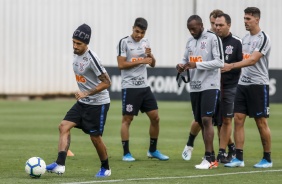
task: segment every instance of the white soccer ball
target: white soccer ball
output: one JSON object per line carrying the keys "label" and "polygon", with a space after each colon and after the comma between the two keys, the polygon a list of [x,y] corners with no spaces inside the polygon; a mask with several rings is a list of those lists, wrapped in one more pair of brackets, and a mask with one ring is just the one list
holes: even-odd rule
{"label": "white soccer ball", "polygon": [[42,158],[38,157],[33,157],[31,158],[26,161],[25,168],[26,173],[29,174],[30,177],[35,178],[39,178],[45,173],[46,169],[46,164],[44,160]]}

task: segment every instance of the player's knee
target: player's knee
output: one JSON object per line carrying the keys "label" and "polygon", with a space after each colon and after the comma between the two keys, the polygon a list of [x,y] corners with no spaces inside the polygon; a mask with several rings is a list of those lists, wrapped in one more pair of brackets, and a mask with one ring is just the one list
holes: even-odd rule
{"label": "player's knee", "polygon": [[101,136],[97,135],[90,135],[90,137],[92,141],[95,146],[101,144],[102,143]]}
{"label": "player's knee", "polygon": [[151,117],[150,120],[152,125],[158,125],[160,120],[159,116],[154,116],[156,117]]}
{"label": "player's knee", "polygon": [[61,133],[65,132],[70,130],[70,128],[68,124],[67,125],[66,121],[62,121],[59,125],[58,128]]}
{"label": "player's knee", "polygon": [[257,127],[261,130],[267,129],[268,127],[268,125],[267,121],[256,121]]}
{"label": "player's knee", "polygon": [[212,126],[212,118],[210,117],[203,117],[202,119],[202,123],[204,127],[208,126]]}

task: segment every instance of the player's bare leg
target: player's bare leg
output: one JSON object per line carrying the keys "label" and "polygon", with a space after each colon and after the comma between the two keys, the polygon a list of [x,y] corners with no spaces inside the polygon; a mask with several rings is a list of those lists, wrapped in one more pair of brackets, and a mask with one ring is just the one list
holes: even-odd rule
{"label": "player's bare leg", "polygon": [[198,122],[197,123],[194,119],[191,124],[189,136],[188,140],[186,144],[182,153],[182,158],[187,161],[191,159],[193,149],[194,145],[194,141],[196,137],[201,130],[202,129]]}
{"label": "player's bare leg", "polygon": [[130,138],[129,129],[134,116],[132,115],[125,115],[122,117],[121,132],[121,137],[123,149],[123,156],[122,160],[125,161],[135,161],[135,159],[131,154],[129,148],[129,136]]}
{"label": "player's bare leg", "polygon": [[101,162],[101,168],[99,172],[98,171],[98,176],[100,171],[101,172],[103,172],[103,176],[109,176],[111,175],[111,171],[109,167],[109,163],[108,158],[106,147],[103,141],[101,136],[99,135],[90,135],[90,138],[93,144],[96,149],[96,150]]}
{"label": "player's bare leg", "polygon": [[58,174],[63,174],[65,171],[65,163],[67,155],[67,152],[69,148],[71,139],[70,138],[70,129],[77,125],[73,122],[72,122],[64,120],[60,123],[59,128],[59,133],[60,131],[59,137],[58,152],[58,156],[56,162],[53,163],[46,166],[46,170],[49,172],[55,173]]}
{"label": "player's bare leg", "polygon": [[146,112],[146,113],[150,120],[150,124],[149,133],[150,137],[153,138],[157,139],[159,135],[159,123],[160,119],[158,114],[158,110],[151,110],[153,111]]}
{"label": "player's bare leg", "polygon": [[267,168],[272,167],[271,152],[271,134],[270,129],[268,125],[267,118],[263,117],[259,118],[255,118],[256,123],[259,131],[263,148],[263,156],[262,160],[258,163],[254,165],[254,167],[259,168]]}
{"label": "player's bare leg", "polygon": [[245,137],[244,128],[244,124],[246,117],[246,115],[241,113],[235,113],[234,120],[234,137],[236,148],[236,158],[242,161],[243,161],[243,150]]}
{"label": "player's bare leg", "polygon": [[149,149],[147,153],[147,156],[150,158],[156,158],[160,160],[168,160],[169,158],[168,156],[164,155],[159,151],[157,149],[157,144],[159,133],[159,123],[160,119],[159,117],[158,110],[151,110],[153,111],[146,112],[146,113],[150,120],[150,126],[149,130],[150,140],[150,145]]}
{"label": "player's bare leg", "polygon": [[[225,150],[227,146],[227,145],[231,145],[233,143],[231,138],[232,128],[232,118],[226,117],[224,117],[223,120],[220,132],[219,152],[218,155],[217,160],[222,163],[226,163],[230,162],[231,159],[227,159],[225,156]],[[232,154],[231,157],[232,159]]]}
{"label": "player's bare leg", "polygon": [[[214,130],[212,122],[212,117],[202,117],[202,123],[204,128],[203,128],[205,148],[205,152],[211,154],[213,150],[213,144],[214,134]],[[210,162],[211,162],[211,158],[205,158]],[[208,156],[207,154],[206,157]]]}

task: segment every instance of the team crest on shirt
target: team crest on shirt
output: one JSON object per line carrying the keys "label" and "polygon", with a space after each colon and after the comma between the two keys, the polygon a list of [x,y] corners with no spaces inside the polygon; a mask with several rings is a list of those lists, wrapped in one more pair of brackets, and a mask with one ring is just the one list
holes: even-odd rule
{"label": "team crest on shirt", "polygon": [[83,57],[82,60],[79,61],[78,65],[78,69],[80,72],[84,72],[86,68],[89,64],[90,61],[91,63],[91,58]]}
{"label": "team crest on shirt", "polygon": [[87,65],[81,62],[79,64],[79,71],[81,72],[85,70],[85,65]]}
{"label": "team crest on shirt", "polygon": [[132,112],[133,110],[133,105],[129,104],[127,105],[126,106],[126,111],[128,112]]}
{"label": "team crest on shirt", "polygon": [[203,50],[207,49],[206,48],[207,42],[201,42],[201,44],[200,48]]}
{"label": "team crest on shirt", "polygon": [[233,53],[233,49],[234,47],[230,45],[226,46],[226,48],[225,53],[228,54],[232,54]]}

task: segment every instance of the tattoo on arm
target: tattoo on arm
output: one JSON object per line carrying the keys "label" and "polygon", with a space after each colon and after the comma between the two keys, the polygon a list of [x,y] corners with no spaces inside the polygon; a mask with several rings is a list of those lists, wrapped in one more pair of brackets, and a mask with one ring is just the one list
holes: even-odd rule
{"label": "tattoo on arm", "polygon": [[111,82],[110,78],[107,73],[105,73],[101,74],[98,78],[100,78],[98,79],[105,83],[109,85],[111,84]]}
{"label": "tattoo on arm", "polygon": [[[100,81],[108,85],[111,85],[111,82],[110,78],[107,73],[104,73],[99,76],[98,77]],[[93,89],[87,91],[86,94],[87,92],[86,96],[90,95],[94,95],[95,94],[98,92],[97,88],[93,88]]]}
{"label": "tattoo on arm", "polygon": [[86,92],[88,97],[88,95],[93,95],[97,93],[97,89],[96,88],[92,88],[94,89],[89,90]]}

